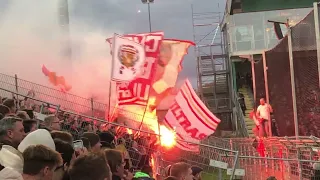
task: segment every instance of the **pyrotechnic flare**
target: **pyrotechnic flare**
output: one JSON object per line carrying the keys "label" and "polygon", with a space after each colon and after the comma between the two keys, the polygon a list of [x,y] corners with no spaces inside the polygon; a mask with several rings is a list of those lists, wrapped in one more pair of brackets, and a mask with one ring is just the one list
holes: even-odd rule
{"label": "pyrotechnic flare", "polygon": [[66,82],[64,77],[62,76],[57,76],[56,72],[53,72],[49,70],[43,65],[42,67],[42,71],[44,75],[48,77],[50,83],[55,86],[59,87],[59,89],[63,92],[67,92],[71,90],[72,88],[72,86],[68,85]]}

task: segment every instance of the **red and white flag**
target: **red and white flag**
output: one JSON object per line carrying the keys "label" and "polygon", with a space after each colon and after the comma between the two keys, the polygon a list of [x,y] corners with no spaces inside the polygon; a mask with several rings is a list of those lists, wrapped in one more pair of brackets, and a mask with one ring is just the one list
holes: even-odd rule
{"label": "red and white flag", "polygon": [[141,74],[141,70],[146,57],[145,54],[144,46],[140,44],[123,37],[116,35],[115,35],[113,39],[113,49],[114,53],[112,55],[113,62],[112,73],[112,79],[118,81],[131,81],[140,74]]}
{"label": "red and white flag", "polygon": [[184,150],[191,151],[198,151],[198,145],[201,140],[214,133],[217,127],[221,120],[214,115],[204,104],[197,95],[193,89],[189,80],[186,80],[179,92],[176,96],[174,101],[164,119],[165,126],[170,129],[175,130],[177,138],[177,147]]}
{"label": "red and white flag", "polygon": [[156,100],[152,108],[156,108],[160,104],[163,99],[171,94],[171,92],[176,85],[177,80],[179,73],[182,69],[182,62],[184,57],[188,52],[188,48],[194,44],[193,42],[182,40],[164,39],[160,47],[160,52],[155,75],[152,85],[151,93],[150,97],[154,97]]}
{"label": "red and white flag", "polygon": [[[119,106],[124,105],[140,105],[145,106],[148,104],[150,89],[152,85],[152,80],[153,80],[158,59],[160,46],[162,42],[164,34],[163,32],[151,32],[153,33],[134,34],[124,35],[123,37],[136,42],[144,46],[145,52],[145,59],[142,68],[142,72],[136,78],[129,82],[117,82],[117,94]],[[112,47],[112,37],[106,40],[108,41]],[[110,53],[113,54],[113,52]]]}
{"label": "red and white flag", "polygon": [[175,87],[179,72],[183,69],[181,65],[183,58],[187,53],[188,52],[188,48],[192,45],[194,45],[194,43],[189,41],[178,40],[164,39],[160,47],[160,53],[157,67],[156,69],[156,73],[153,84],[152,86],[156,93],[159,94],[163,93],[166,89],[170,88]]}

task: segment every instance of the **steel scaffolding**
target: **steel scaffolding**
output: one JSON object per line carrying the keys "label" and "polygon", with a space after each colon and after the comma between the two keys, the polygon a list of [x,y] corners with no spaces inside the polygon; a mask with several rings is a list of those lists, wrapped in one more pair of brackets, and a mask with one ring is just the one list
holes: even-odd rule
{"label": "steel scaffolding", "polygon": [[232,110],[230,80],[230,70],[225,51],[224,40],[220,25],[223,16],[223,12],[206,12],[198,13],[194,11],[194,7],[192,5],[192,17],[194,37],[194,41],[196,44],[195,53],[197,62],[198,84],[199,95],[203,101],[209,108],[214,113],[219,116],[223,120],[225,120],[225,124],[222,129],[227,129],[231,130],[231,124]]}

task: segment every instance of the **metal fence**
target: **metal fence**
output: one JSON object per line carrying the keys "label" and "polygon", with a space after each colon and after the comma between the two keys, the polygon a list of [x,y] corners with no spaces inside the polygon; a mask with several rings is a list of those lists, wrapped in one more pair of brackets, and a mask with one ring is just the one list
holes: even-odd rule
{"label": "metal fence", "polygon": [[[261,62],[255,63],[255,78],[256,84],[257,98],[265,97],[273,107],[274,111],[274,117],[279,128],[280,136],[292,136],[296,135],[305,136],[313,135],[319,137],[320,133],[319,129],[320,111],[319,65],[320,61],[318,56],[320,52],[319,29],[319,20],[318,5],[316,2],[313,10],[300,22],[292,27],[288,28],[288,35],[281,40],[277,46],[263,54],[263,60],[266,65],[261,67]],[[267,81],[266,86],[263,82]]]}
{"label": "metal fence", "polygon": [[[104,113],[107,107],[105,104],[98,102],[91,98],[91,99],[84,98],[79,96],[70,94],[51,88],[38,84],[25,80],[21,79],[16,75],[12,76],[0,73],[0,86],[8,90],[13,92],[17,92],[23,95],[27,95],[30,90],[34,91],[37,99],[41,99],[43,101],[49,102],[53,104],[59,104],[62,108],[74,111],[75,112],[80,112],[87,115],[93,115],[96,117],[105,118]],[[3,92],[2,96],[7,96],[11,97],[11,94],[8,92]]]}
{"label": "metal fence", "polygon": [[[200,152],[196,153],[178,150],[179,149],[175,149],[165,152],[162,151],[162,167],[166,167],[166,166],[175,162],[186,162],[192,165],[192,166],[196,166],[201,167],[204,171],[202,174],[202,179],[207,180],[215,180],[234,179],[234,176],[238,173],[235,168],[237,163],[238,157],[238,152],[223,147],[217,146],[217,144],[209,143],[208,139],[206,143],[202,142],[201,144],[196,144],[199,146]],[[224,144],[224,142],[219,142],[219,145]],[[226,142],[230,145],[228,141]],[[216,140],[219,141],[221,140]]]}
{"label": "metal fence", "polygon": [[235,107],[233,109],[233,116],[236,116],[232,119],[234,119],[233,123],[234,123],[236,135],[238,137],[249,137],[249,131],[246,124],[242,109],[241,108],[240,104],[238,100],[239,98],[237,94],[238,93],[233,93],[233,99],[237,100],[238,101],[234,101],[235,105]]}
{"label": "metal fence", "polygon": [[[224,139],[213,137],[209,137],[198,144],[200,151],[199,153],[195,153],[183,151],[176,149],[169,150],[156,148],[150,144],[138,143],[139,148],[151,154],[153,163],[158,173],[164,176],[164,168],[168,165],[179,161],[183,161],[203,168],[204,172],[202,176],[203,180],[210,179],[234,179],[263,180],[270,176],[274,176],[278,179],[287,179],[291,180],[298,179],[310,179],[314,177],[315,172],[313,169],[313,164],[319,162],[319,155],[317,147],[319,148],[320,140],[314,137],[299,137],[297,141],[296,138],[271,138],[263,140],[261,145],[252,139],[243,138],[233,139]],[[112,123],[108,123],[103,119],[90,116],[70,110],[64,110],[63,114],[67,113],[71,117],[71,116],[80,118],[86,121],[93,122],[97,125],[108,124],[108,129],[112,125],[117,129],[128,130],[134,132],[140,131],[140,134],[144,137],[150,138],[150,136],[158,136],[151,132],[133,128],[123,124]],[[67,131],[73,134],[75,138],[81,137],[81,132],[72,131],[70,127],[76,127],[80,130],[84,130],[83,123],[79,122],[75,123],[73,118],[66,118],[63,130]],[[34,99],[41,106],[40,111],[44,113],[47,105],[56,110],[58,115],[61,111],[60,106],[40,99]],[[0,92],[1,96],[7,95],[9,97],[16,94],[16,92],[10,91],[1,85]],[[130,163],[136,165],[137,162],[146,161],[147,160],[139,158],[130,158]],[[131,139],[123,139],[122,143],[126,144],[130,144]],[[133,154],[132,149],[127,149],[128,153]],[[104,131],[101,125],[97,130]],[[22,98],[27,96],[21,94],[17,94]],[[122,144],[119,140],[118,145]]]}
{"label": "metal fence", "polygon": [[314,164],[319,163],[319,148],[320,139],[313,137],[292,137],[285,137],[283,138],[270,138],[259,141],[244,139],[231,139],[231,142],[233,149],[239,151],[239,167],[245,169],[246,174],[242,179],[253,180],[264,180],[271,176],[275,177],[278,179],[289,180],[320,179],[320,176],[316,176],[316,172],[313,168]]}
{"label": "metal fence", "polygon": [[[34,104],[39,107],[34,110],[43,114],[51,113],[47,110],[51,107],[62,122],[61,125],[62,130],[70,132],[73,135],[74,139],[79,139],[89,124],[94,132],[107,130],[112,127],[116,129],[119,134],[121,131],[130,131],[131,134],[135,134],[139,131],[139,137],[149,138],[153,136],[159,136],[150,131],[137,128],[140,125],[134,125],[132,127],[125,124],[111,123],[107,122],[104,118],[104,115],[99,117],[93,112],[103,112],[106,105],[95,102],[91,99],[87,99],[77,96],[60,92],[56,90],[20,79],[16,77],[0,74],[0,96],[10,98],[14,97],[20,99],[28,98],[34,100]],[[140,149],[144,149],[145,152],[149,152],[152,157],[153,164],[159,174],[164,175],[164,168],[168,165],[180,161],[186,162],[200,167],[204,169],[203,178],[204,180],[209,179],[234,179],[235,169],[238,153],[237,151],[230,150],[230,144],[228,140],[226,141],[218,138],[210,137],[198,144],[200,152],[196,153],[183,151],[174,148],[169,150],[163,148],[159,149],[154,146],[147,145],[143,143],[138,143]],[[126,118],[132,118],[133,122],[142,115],[133,112],[124,112],[127,114]],[[137,165],[133,162],[141,162],[141,159],[131,158],[129,163]],[[32,88],[36,96],[33,98],[27,95]],[[123,139],[123,144],[130,144],[133,139]],[[128,149],[128,153],[132,155],[132,150]],[[93,126],[97,128],[92,128]]]}

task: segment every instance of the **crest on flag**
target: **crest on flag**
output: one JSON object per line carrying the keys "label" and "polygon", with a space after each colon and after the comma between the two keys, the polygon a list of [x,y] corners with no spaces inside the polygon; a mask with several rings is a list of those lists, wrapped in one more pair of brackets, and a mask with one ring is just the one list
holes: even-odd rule
{"label": "crest on flag", "polygon": [[119,49],[118,56],[119,61],[120,61],[123,66],[120,69],[120,74],[123,74],[123,71],[126,69],[132,70],[134,75],[136,72],[136,71],[134,67],[137,62],[139,59],[139,50],[133,46],[131,45],[121,45]]}
{"label": "crest on flag", "polygon": [[119,81],[130,81],[134,79],[140,72],[142,68],[143,64],[145,60],[145,52],[144,48],[145,47],[140,44],[120,36],[115,36],[114,38],[114,42],[113,46],[114,50],[113,57],[113,68],[112,79]]}

